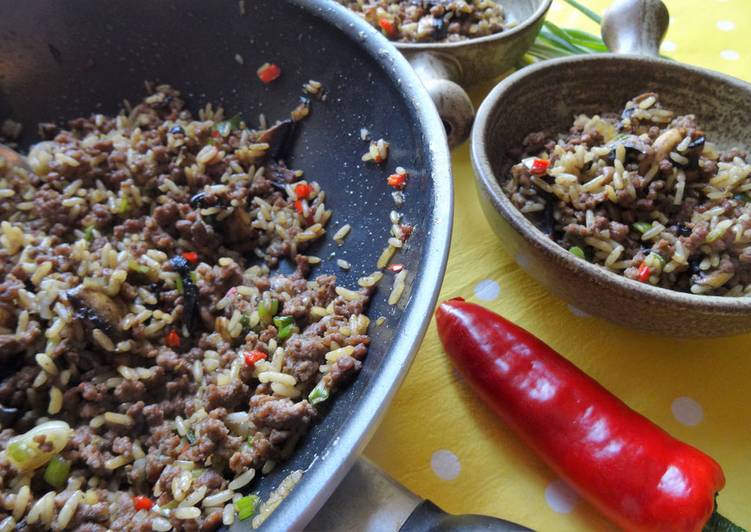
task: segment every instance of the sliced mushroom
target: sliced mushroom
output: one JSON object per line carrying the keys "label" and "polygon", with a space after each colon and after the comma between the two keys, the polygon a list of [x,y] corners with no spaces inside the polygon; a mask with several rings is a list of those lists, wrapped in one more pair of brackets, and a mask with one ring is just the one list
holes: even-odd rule
{"label": "sliced mushroom", "polygon": [[95,328],[100,329],[109,336],[116,337],[122,332],[121,323],[126,311],[125,306],[118,300],[111,298],[105,294],[83,286],[67,291],[67,297],[76,310],[76,317],[87,322]]}
{"label": "sliced mushroom", "polygon": [[294,139],[294,134],[296,127],[296,123],[289,118],[276,124],[262,133],[259,138],[259,142],[261,142],[269,144],[268,154],[273,159],[285,159],[291,150]]}

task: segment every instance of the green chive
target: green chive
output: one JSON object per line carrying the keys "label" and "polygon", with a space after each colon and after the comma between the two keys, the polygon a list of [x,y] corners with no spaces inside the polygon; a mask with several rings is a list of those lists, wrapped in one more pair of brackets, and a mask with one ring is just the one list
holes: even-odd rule
{"label": "green chive", "polygon": [[249,435],[247,439],[247,443],[251,446],[253,446],[254,439],[254,435]]}
{"label": "green chive", "polygon": [[238,514],[238,520],[244,520],[252,516],[260,499],[257,495],[247,495],[234,502],[234,507]]}
{"label": "green chive", "polygon": [[94,226],[87,226],[84,230],[84,235],[83,233],[84,239],[89,242],[90,242],[94,240]]}
{"label": "green chive", "polygon": [[329,397],[329,392],[322,384],[323,381],[320,381],[318,385],[311,391],[308,397],[308,401],[311,405],[315,405],[322,402],[326,401]]}
{"label": "green chive", "polygon": [[137,263],[135,260],[129,260],[128,263],[128,268],[133,271],[137,273],[144,274],[151,272],[148,266]]}
{"label": "green chive", "polygon": [[212,127],[223,137],[228,137],[232,130],[239,129],[241,122],[241,114],[237,114],[229,119],[217,123]]}
{"label": "green chive", "polygon": [[184,287],[182,277],[178,275],[178,277],[176,277],[175,283],[175,287],[178,293],[182,294],[184,290]]}
{"label": "green chive", "polygon": [[244,331],[250,328],[250,316],[247,314],[243,314],[240,319],[240,323]]}
{"label": "green chive", "polygon": [[18,464],[23,464],[33,457],[34,452],[24,440],[18,440],[8,444],[7,451],[8,455]]}
{"label": "green chive", "polygon": [[197,284],[197,275],[195,271],[191,271],[189,275],[190,275],[191,281],[194,283],[192,284]]}
{"label": "green chive", "polygon": [[57,489],[59,489],[66,484],[71,468],[71,463],[58,455],[55,455],[47,466],[43,476],[44,480],[51,486]]}
{"label": "green chive", "polygon": [[195,434],[193,430],[188,430],[186,433],[186,438],[191,445],[195,443],[196,439],[196,438]]}
{"label": "green chive", "polygon": [[118,208],[118,213],[120,214],[124,214],[128,212],[129,208],[129,203],[127,197],[123,196],[120,200]]}
{"label": "green chive", "polygon": [[271,300],[270,302],[264,301],[260,303],[258,308],[259,316],[262,322],[266,323],[270,323],[273,317],[277,314],[279,306],[278,300]]}
{"label": "green chive", "polygon": [[564,0],[570,5],[581,12],[586,16],[599,25],[602,21],[602,17],[593,11],[582,4],[575,0]]}
{"label": "green chive", "polygon": [[666,261],[664,257],[659,253],[652,251],[650,254],[650,256],[652,256],[662,264],[663,267],[666,263]]}
{"label": "green chive", "polygon": [[586,261],[586,256],[584,251],[581,247],[575,246],[571,246],[573,247],[569,248],[569,252],[578,257],[581,259],[585,259]]}
{"label": "green chive", "polygon": [[273,322],[278,331],[278,338],[283,341],[290,337],[292,335],[295,325],[294,318],[290,316],[277,316],[273,318]]}
{"label": "green chive", "polygon": [[648,222],[636,222],[631,226],[640,233],[643,234],[652,228],[652,224]]}

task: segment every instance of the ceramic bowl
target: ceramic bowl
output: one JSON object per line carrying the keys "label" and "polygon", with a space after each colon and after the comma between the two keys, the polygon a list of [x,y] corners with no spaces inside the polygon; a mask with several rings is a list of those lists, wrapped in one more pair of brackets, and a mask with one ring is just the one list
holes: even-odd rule
{"label": "ceramic bowl", "polygon": [[516,73],[496,86],[479,109],[472,135],[472,156],[482,208],[501,241],[522,268],[552,292],[583,311],[623,325],[668,336],[703,337],[731,335],[751,331],[751,298],[730,298],[689,294],[656,287],[631,280],[579,259],[553,242],[519,212],[502,191],[500,184],[515,162],[507,154],[510,149],[520,146],[524,137],[534,131],[566,132],[574,114],[618,111],[629,98],[647,91],[656,91],[664,105],[680,114],[694,113],[711,141],[723,148],[749,149],[748,125],[751,121],[751,85],[734,78],[704,69],[688,66],[655,57],[667,25],[667,11],[659,0],[621,0],[607,13],[603,32],[610,49],[651,54],[606,54],[574,57],[540,63]]}
{"label": "ceramic bowl", "polygon": [[421,78],[437,107],[446,128],[449,145],[453,147],[464,141],[469,135],[474,116],[474,109],[470,100],[463,88],[484,81],[490,80],[506,72],[516,64],[533,43],[542,26],[546,14],[553,0],[496,0],[503,6],[507,19],[515,23],[514,27],[499,33],[458,42],[442,43],[410,43],[394,42],[395,46],[406,56]]}

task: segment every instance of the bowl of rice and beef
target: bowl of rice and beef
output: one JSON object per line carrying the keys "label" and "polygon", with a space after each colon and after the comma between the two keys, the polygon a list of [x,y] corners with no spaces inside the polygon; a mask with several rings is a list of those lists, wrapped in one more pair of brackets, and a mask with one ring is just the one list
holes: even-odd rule
{"label": "bowl of rice and beef", "polygon": [[[201,2],[139,2],[120,5],[91,1],[74,12],[43,1],[9,5],[0,24],[0,142],[23,151],[28,168],[0,155],[0,532],[17,529],[124,530],[212,530],[222,527],[300,530],[318,510],[356,458],[407,370],[430,318],[448,253],[452,202],[448,150],[439,117],[432,107],[417,106],[427,95],[406,61],[377,33],[339,7],[320,15],[327,2],[234,2],[221,8]],[[41,31],[29,21],[47,20]]]}
{"label": "bowl of rice and beef", "polygon": [[751,159],[744,126],[751,117],[751,86],[737,79],[643,54],[656,53],[667,22],[667,11],[659,1],[623,0],[606,13],[602,32],[611,49],[642,53],[625,55],[605,54],[556,60],[532,66],[502,81],[484,102],[473,135],[473,157],[483,209],[494,228],[522,268],[575,307],[623,325],[672,336],[718,336],[751,331],[751,195]]}
{"label": "bowl of rice and beef", "polygon": [[390,40],[410,61],[425,85],[446,127],[449,144],[452,148],[468,138],[474,117],[474,107],[463,88],[495,78],[513,67],[533,43],[541,27],[552,0],[336,0],[367,22]]}

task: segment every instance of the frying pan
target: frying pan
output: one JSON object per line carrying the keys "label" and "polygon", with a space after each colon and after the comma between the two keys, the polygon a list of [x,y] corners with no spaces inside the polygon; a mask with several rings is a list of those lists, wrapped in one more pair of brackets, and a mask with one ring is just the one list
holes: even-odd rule
{"label": "frying pan", "polygon": [[[134,102],[144,95],[143,80],[168,83],[182,91],[193,111],[207,102],[221,103],[230,115],[239,111],[250,124],[260,112],[271,121],[286,117],[299,101],[302,84],[312,79],[322,82],[328,93],[326,102],[314,101],[311,115],[305,122],[288,162],[320,182],[334,211],[330,229],[349,223],[354,229],[341,249],[328,240],[314,246],[310,253],[326,258],[333,253],[353,264],[350,272],[341,271],[327,259],[315,273],[336,273],[344,286],[356,286],[356,278],[372,271],[389,235],[389,212],[395,205],[384,179],[399,164],[411,174],[402,211],[407,222],[417,225],[406,249],[397,259],[410,271],[402,304],[392,307],[385,303],[391,282],[387,278],[370,305],[371,317],[386,316],[385,324],[371,327],[372,342],[360,375],[354,383],[336,397],[291,458],[251,487],[264,499],[292,471],[305,470],[302,480],[264,525],[268,530],[300,529],[308,522],[345,474],[369,438],[406,373],[431,316],[445,268],[452,225],[452,188],[448,150],[442,124],[426,91],[405,59],[376,31],[334,3],[321,0],[246,0],[242,15],[237,1],[159,0],[50,2],[41,0],[1,0],[0,7],[0,116],[23,123],[22,149],[34,141],[38,121],[60,121],[96,112],[116,113],[124,97]],[[382,168],[359,160],[368,145],[359,138],[362,127],[391,142],[389,158]],[[259,82],[255,70],[266,61],[276,63],[283,69],[281,78],[267,87]]]}
{"label": "frying pan", "polygon": [[587,313],[600,316],[616,323],[672,337],[706,337],[740,334],[751,330],[751,302],[746,298],[694,295],[638,283],[577,258],[544,235],[511,204],[498,183],[514,163],[508,151],[519,147],[527,133],[538,131],[558,132],[567,130],[574,114],[584,113],[590,115],[622,109],[625,102],[639,94],[650,91],[659,93],[662,104],[680,114],[695,114],[708,139],[724,150],[733,147],[749,150],[748,125],[751,120],[751,84],[713,71],[658,58],[658,49],[669,22],[667,9],[660,0],[617,0],[605,14],[602,30],[604,41],[614,53],[564,58],[539,63],[514,74],[495,87],[482,104],[472,134],[472,157],[483,211],[504,245],[526,271],[552,292]]}

